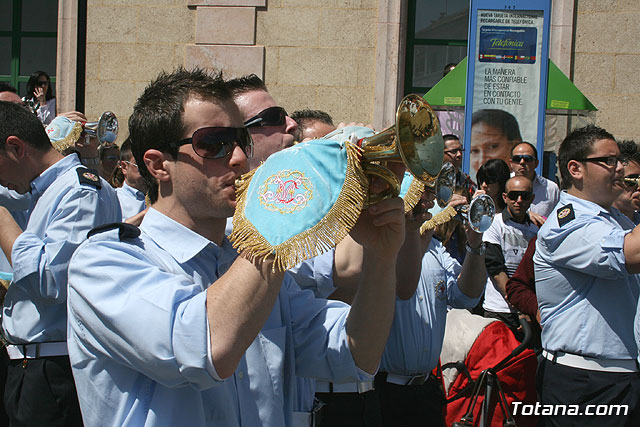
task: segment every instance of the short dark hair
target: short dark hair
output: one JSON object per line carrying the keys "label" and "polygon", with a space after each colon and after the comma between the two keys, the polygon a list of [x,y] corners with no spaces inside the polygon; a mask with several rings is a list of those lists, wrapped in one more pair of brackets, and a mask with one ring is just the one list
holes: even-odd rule
{"label": "short dark hair", "polygon": [[127,137],[120,147],[120,160],[123,161],[129,161],[130,157],[132,156],[132,152],[131,143],[130,137]]}
{"label": "short dark hair", "polygon": [[573,184],[572,180],[567,167],[569,161],[578,159],[585,158],[592,153],[592,148],[595,142],[599,140],[607,139],[616,141],[612,135],[604,129],[594,125],[588,125],[588,126],[577,128],[570,132],[561,143],[558,152],[558,166],[560,171],[563,189],[569,189]]}
{"label": "short dark hair", "polygon": [[46,72],[42,71],[36,71],[30,75],[26,88],[27,94],[27,98],[32,98],[34,95],[34,91],[37,84],[38,80],[41,76],[45,76],[49,83],[47,87],[47,91],[45,95],[45,98],[47,101],[53,98],[52,86],[50,76]]}
{"label": "short dark hair", "polygon": [[478,123],[482,123],[500,130],[509,141],[516,142],[514,141],[520,142],[522,139],[518,123],[516,119],[513,115],[506,111],[498,109],[481,109],[473,113],[472,118],[472,127]]}
{"label": "short dark hair", "polygon": [[261,78],[254,74],[250,74],[237,78],[231,79],[226,82],[229,89],[233,97],[243,93],[255,90],[261,90],[267,92],[268,91],[264,82]]}
{"label": "short dark hair", "polygon": [[303,138],[303,130],[302,128],[311,122],[319,122],[324,123],[330,126],[335,126],[333,122],[332,117],[327,113],[321,110],[302,109],[304,110],[298,110],[292,113],[290,116],[298,125],[295,137],[296,141],[301,141]]}
{"label": "short dark hair", "polygon": [[533,151],[535,159],[538,160],[538,153],[537,149],[534,145],[529,142],[525,141],[523,141],[513,145],[513,146],[511,149],[510,155],[513,156],[513,152],[517,146],[525,144],[528,145]]}
{"label": "short dark hair", "polygon": [[[505,161],[501,159],[493,159],[489,160],[479,168],[476,174],[476,181],[479,188],[484,181],[495,181],[499,186],[499,195],[506,191],[505,190],[506,183],[510,176],[511,170]],[[504,208],[504,201],[499,197],[497,201],[498,207]]]}
{"label": "short dark hair", "polygon": [[442,136],[445,143],[446,142],[450,140],[455,140],[460,141],[460,139],[457,135],[453,134],[446,134]]}
{"label": "short dark hair", "polygon": [[16,88],[9,84],[5,82],[0,82],[0,92],[10,92],[18,94]]}
{"label": "short dark hair", "polygon": [[189,71],[181,67],[170,73],[163,72],[146,87],[136,102],[132,114],[129,119],[129,128],[132,150],[141,174],[149,191],[149,196],[151,203],[156,203],[158,196],[158,184],[144,165],[143,157],[145,152],[150,149],[155,149],[169,154],[175,158],[178,152],[178,147],[169,146],[182,138],[185,131],[183,119],[184,106],[187,101],[194,97],[213,102],[222,102],[231,99],[231,94],[220,72],[211,72],[198,68]]}
{"label": "short dark hair", "polygon": [[0,101],[0,150],[5,151],[5,146],[7,138],[11,136],[15,136],[26,142],[32,147],[43,152],[53,148],[51,143],[40,120],[32,113],[20,105],[12,102]]}
{"label": "short dark hair", "polygon": [[621,156],[626,158],[627,160],[635,162],[640,164],[640,150],[637,145],[635,141],[631,140],[625,140],[619,141],[617,143]]}

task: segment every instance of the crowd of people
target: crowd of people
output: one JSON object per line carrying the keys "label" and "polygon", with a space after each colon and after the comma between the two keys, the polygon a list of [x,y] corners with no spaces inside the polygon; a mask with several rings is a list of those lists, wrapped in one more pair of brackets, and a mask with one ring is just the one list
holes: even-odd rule
{"label": "crowd of people", "polygon": [[[153,79],[135,102],[123,145],[102,145],[82,130],[83,113],[73,111],[55,115],[55,97],[48,117],[38,115],[49,102],[50,81],[46,73],[38,76],[31,90],[41,107],[35,113],[9,85],[0,86],[0,222],[3,272],[12,275],[6,285],[2,315],[4,406],[9,425],[166,426],[380,426],[445,425],[446,402],[439,360],[445,341],[446,318],[452,309],[466,309],[505,326],[505,332],[523,340],[523,317],[533,326],[534,338],[528,345],[538,354],[537,399],[550,412],[517,418],[520,425],[638,425],[640,421],[639,351],[640,239],[640,152],[634,141],[617,141],[607,130],[591,125],[571,131],[560,146],[557,159],[563,187],[535,172],[540,160],[536,146],[522,139],[517,126],[491,110],[472,117],[482,141],[470,156],[477,172],[474,179],[462,171],[464,148],[457,134],[444,135],[444,158],[455,170],[455,191],[448,205],[460,208],[482,193],[491,197],[497,210],[491,226],[483,234],[457,218],[421,234],[421,225],[432,217],[436,192],[428,184],[416,208],[406,211],[401,197],[387,198],[364,209],[350,233],[332,249],[285,272],[275,269],[273,255],[256,259],[234,249],[228,239],[236,206],[236,180],[277,152],[326,135],[341,127],[324,111],[306,109],[287,114],[256,75],[227,79],[215,71],[179,69]],[[622,404],[626,411],[594,417],[584,408]],[[373,180],[369,192],[383,192],[384,183]],[[580,414],[568,414],[561,407],[578,406]],[[499,155],[482,157],[498,147]]]}

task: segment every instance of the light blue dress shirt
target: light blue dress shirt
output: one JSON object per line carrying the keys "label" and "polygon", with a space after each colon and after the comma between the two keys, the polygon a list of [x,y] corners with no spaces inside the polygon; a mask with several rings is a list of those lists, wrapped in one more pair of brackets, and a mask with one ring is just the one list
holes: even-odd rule
{"label": "light blue dress shirt", "polygon": [[206,308],[206,288],[226,271],[238,255],[227,240],[218,246],[151,208],[141,224],[142,233],[139,238],[120,240],[117,229],[94,235],[76,251],[69,267],[69,352],[85,425],[98,426],[239,426],[290,426],[293,408],[297,407],[295,375],[345,381],[365,381],[373,378],[356,367],[347,344],[346,324],[349,308],[344,303],[316,299],[311,292],[301,290],[288,273],[285,277],[278,298],[266,323],[241,360],[234,374],[221,382],[211,361]]}
{"label": "light blue dress shirt", "polygon": [[0,205],[5,207],[8,211],[24,211],[28,210],[31,205],[32,197],[30,193],[20,194],[3,186],[0,186]]}
{"label": "light blue dress shirt", "polygon": [[125,181],[122,186],[115,189],[120,205],[123,219],[129,218],[139,213],[145,209],[145,194],[142,192],[130,186]]}
{"label": "light blue dress shirt", "polygon": [[[624,238],[634,227],[633,223],[615,208],[608,211],[596,204],[573,196],[563,191],[558,204],[538,233],[534,258],[537,296],[541,315],[542,337],[542,347],[550,351],[562,351],[601,359],[634,359],[639,355],[634,337],[633,324],[640,291],[640,275],[627,273],[623,250]],[[558,216],[567,218],[568,211],[562,211],[568,204],[572,205],[575,217],[560,226]]]}
{"label": "light blue dress shirt", "polygon": [[69,261],[74,251],[86,237],[89,230],[103,224],[120,220],[120,208],[115,193],[105,180],[101,180],[103,188],[99,189],[94,185],[81,183],[76,169],[83,167],[75,154],[62,159],[47,169],[31,182],[32,203],[30,209],[31,213],[25,230],[15,241],[12,249],[13,281],[5,297],[4,303],[2,329],[8,341],[15,344],[35,342],[65,341],[67,325],[66,307],[67,289],[67,272]]}
{"label": "light blue dress shirt", "polygon": [[480,298],[471,298],[462,293],[457,284],[457,278],[461,270],[460,264],[451,257],[438,239],[432,239],[428,249],[423,258],[419,283],[413,296],[407,300],[396,298],[394,318],[390,334],[382,358],[380,370],[399,375],[427,374],[437,365],[443,343],[448,305],[454,308],[469,308],[475,306]]}

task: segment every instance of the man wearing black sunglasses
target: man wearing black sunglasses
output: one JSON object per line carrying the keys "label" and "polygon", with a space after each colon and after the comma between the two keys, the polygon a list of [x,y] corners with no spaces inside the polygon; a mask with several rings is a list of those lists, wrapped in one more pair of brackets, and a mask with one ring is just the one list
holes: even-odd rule
{"label": "man wearing black sunglasses", "polygon": [[295,374],[343,382],[373,379],[393,317],[395,258],[404,238],[403,202],[398,198],[381,202],[361,216],[352,233],[365,247],[367,270],[362,274],[362,288],[351,305],[323,300],[301,291],[291,275],[272,270],[273,256],[252,260],[236,253],[224,235],[226,218],[235,212],[235,181],[247,168],[247,159],[252,153],[252,143],[226,84],[219,75],[181,69],[169,74],[162,74],[140,95],[128,124],[136,163],[150,188],[151,205],[139,228],[123,223],[95,231],[75,256],[70,270],[69,305],[69,349],[86,425],[131,423],[137,425],[292,425],[296,391]]}
{"label": "man wearing black sunglasses", "polygon": [[538,228],[530,219],[527,212],[531,203],[534,199],[531,181],[523,176],[516,176],[509,179],[505,186],[505,191],[502,196],[506,206],[502,213],[496,216],[491,226],[484,234],[483,240],[487,243],[487,251],[485,257],[485,261],[490,280],[486,285],[483,307],[485,311],[485,317],[497,318],[503,321],[514,333],[520,341],[523,337],[519,323],[517,311],[506,299],[506,284],[517,268],[526,250],[529,241],[536,236]]}
{"label": "man wearing black sunglasses", "polygon": [[533,192],[535,196],[534,200],[530,207],[531,211],[546,218],[550,215],[553,209],[558,202],[560,195],[560,191],[558,185],[554,182],[536,173],[536,169],[539,163],[536,146],[528,142],[520,142],[511,149],[510,166],[514,176],[523,176],[530,180],[533,184]]}
{"label": "man wearing black sunglasses", "polygon": [[573,130],[560,144],[558,159],[564,188],[554,212],[540,229],[534,257],[536,288],[541,318],[543,357],[538,367],[537,384],[542,405],[578,405],[584,416],[549,415],[543,418],[545,425],[562,426],[575,426],[593,423],[593,419],[584,412],[588,405],[623,405],[624,410],[597,417],[599,426],[640,426],[640,376],[638,368],[638,347],[634,331],[640,285],[640,228],[612,206],[623,190],[626,160],[621,155],[613,135],[595,125]]}
{"label": "man wearing black sunglasses", "polygon": [[626,140],[617,143],[621,153],[629,162],[625,167],[625,171],[624,190],[612,205],[619,210],[637,225],[640,224],[640,212],[637,211],[640,209],[640,187],[638,184],[640,181],[640,151],[636,143],[631,140]]}
{"label": "man wearing black sunglasses", "polygon": [[232,92],[234,100],[240,111],[245,125],[251,134],[254,142],[254,155],[248,162],[249,168],[253,169],[258,166],[272,154],[293,145],[297,125],[295,121],[289,117],[284,109],[280,107],[268,92],[264,82],[257,76],[253,74],[239,78],[233,79],[227,82]]}

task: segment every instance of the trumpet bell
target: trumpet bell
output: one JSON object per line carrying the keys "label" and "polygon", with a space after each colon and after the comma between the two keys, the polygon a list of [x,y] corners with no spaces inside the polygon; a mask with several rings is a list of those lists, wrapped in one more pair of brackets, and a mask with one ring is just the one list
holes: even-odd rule
{"label": "trumpet bell", "polygon": [[455,168],[450,162],[444,162],[435,182],[435,191],[436,201],[439,207],[444,208],[448,205],[454,193],[455,185]]}
{"label": "trumpet bell", "polygon": [[84,124],[84,131],[88,134],[97,138],[101,147],[105,147],[113,145],[117,137],[119,125],[116,115],[112,112],[106,111],[101,116],[97,122],[88,123]]}
{"label": "trumpet bell", "polygon": [[432,184],[440,171],[444,156],[444,144],[438,119],[434,111],[422,97],[414,94],[409,94],[402,99],[396,113],[396,124],[377,134],[364,139],[362,144],[363,150],[363,158],[366,162],[379,161],[402,161],[410,173],[425,184]]}
{"label": "trumpet bell", "polygon": [[479,233],[483,233],[491,226],[495,213],[495,205],[491,197],[483,193],[472,200],[468,207],[467,217],[470,227],[475,231]]}

